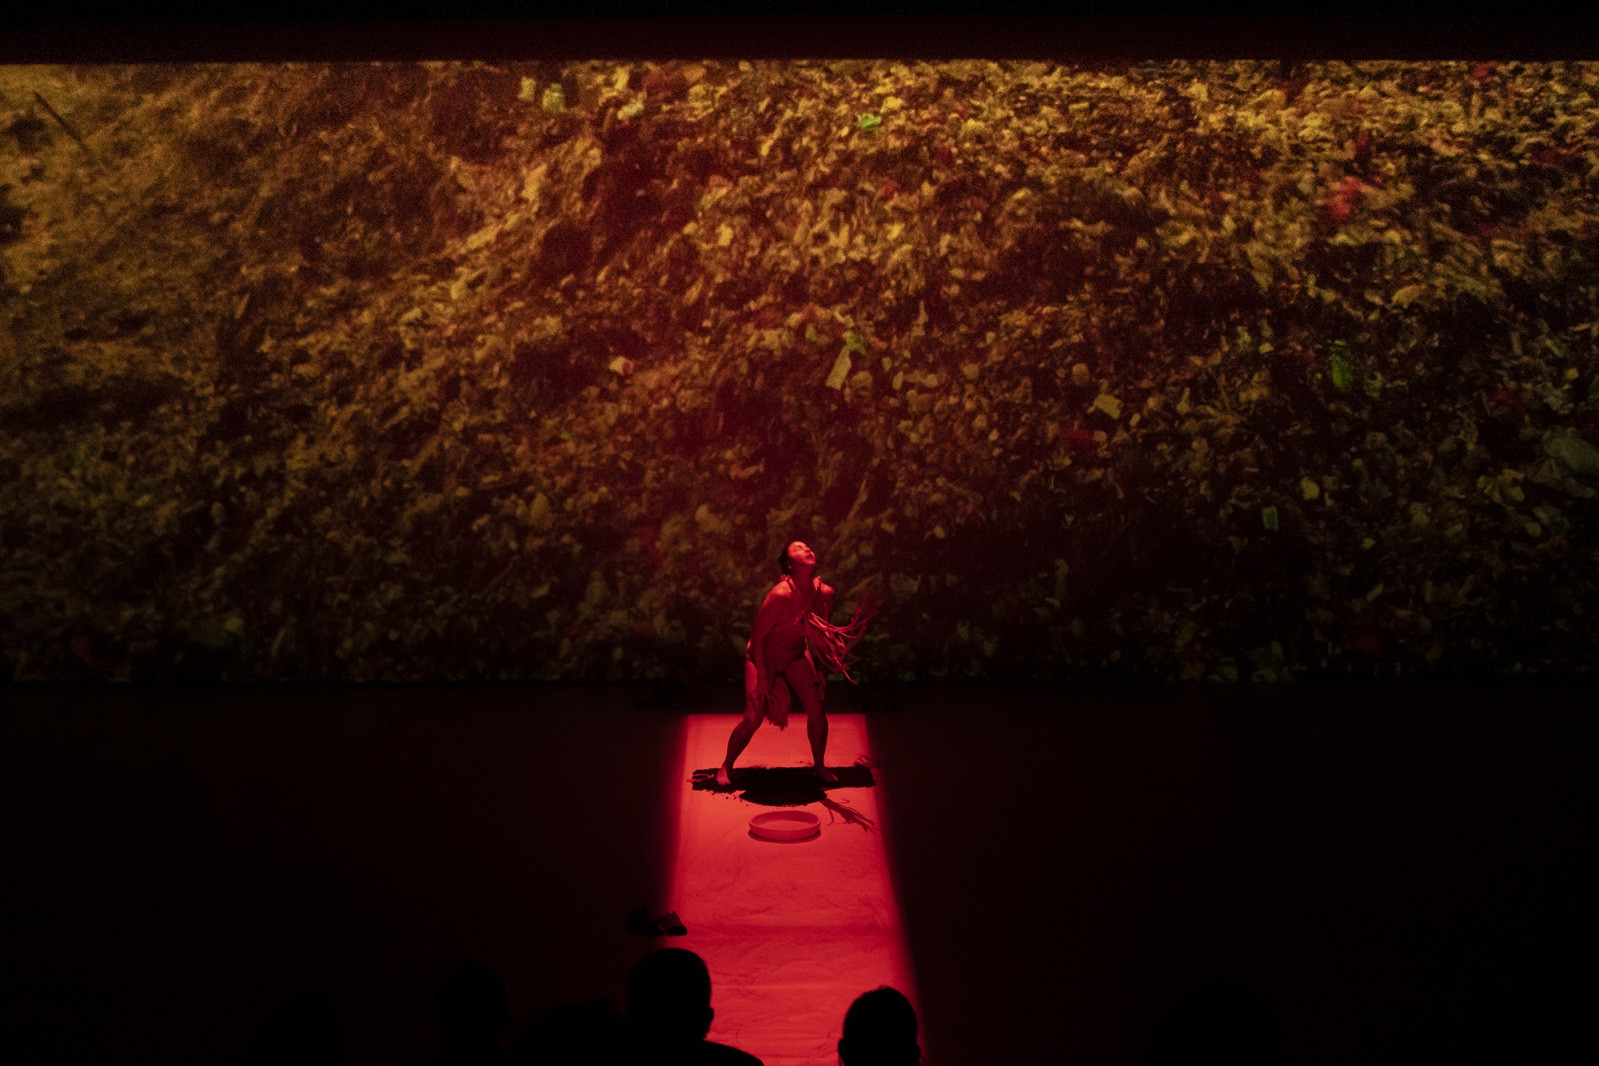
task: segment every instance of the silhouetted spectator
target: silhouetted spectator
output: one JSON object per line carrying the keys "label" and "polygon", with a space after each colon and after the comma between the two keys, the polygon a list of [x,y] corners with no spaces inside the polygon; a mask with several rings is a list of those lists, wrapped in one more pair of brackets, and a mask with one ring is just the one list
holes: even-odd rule
{"label": "silhouetted spectator", "polygon": [[652,1066],[761,1066],[760,1060],[747,1052],[705,1039],[715,1014],[711,1006],[711,982],[707,966],[698,955],[685,949],[664,947],[650,954],[635,967],[629,978],[627,993],[627,1019],[630,1031],[630,1062]]}
{"label": "silhouetted spectator", "polygon": [[244,1059],[247,1066],[337,1066],[341,1061],[341,1029],[334,1006],[325,996],[306,994],[289,1001],[271,1012],[257,1031],[249,1046]]}
{"label": "silhouetted spectator", "polygon": [[848,1010],[844,1020],[843,1035],[838,1044],[839,1059],[845,1066],[916,1066],[922,1057],[918,1041],[918,1024],[914,1009],[908,999],[896,989],[883,986],[858,996]]}
{"label": "silhouetted spectator", "polygon": [[445,975],[436,991],[435,1004],[441,1050],[438,1057],[430,1061],[438,1066],[476,1066],[502,1063],[505,1058],[501,1045],[509,1025],[508,991],[500,978],[484,965],[469,961],[458,964]]}
{"label": "silhouetted spectator", "polygon": [[509,1053],[509,1061],[517,1066],[615,1066],[628,1062],[625,1023],[606,1000],[595,1000],[580,1006],[560,1006],[541,1016],[514,1041]]}
{"label": "silhouetted spectator", "polygon": [[1269,1004],[1247,988],[1225,981],[1216,981],[1199,986],[1187,994],[1157,1025],[1148,1060],[1151,1066],[1185,1066],[1191,1064],[1223,1062],[1240,1066],[1277,1066],[1283,1061],[1275,1015]]}

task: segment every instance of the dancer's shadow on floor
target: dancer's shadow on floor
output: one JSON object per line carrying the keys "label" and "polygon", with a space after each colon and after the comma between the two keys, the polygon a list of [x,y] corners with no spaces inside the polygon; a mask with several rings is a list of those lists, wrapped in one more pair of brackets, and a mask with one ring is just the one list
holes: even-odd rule
{"label": "dancer's shadow on floor", "polygon": [[875,781],[871,767],[860,762],[850,766],[829,767],[838,778],[835,783],[825,784],[820,781],[811,767],[744,767],[732,771],[732,789],[719,789],[715,781],[715,767],[695,770],[692,774],[692,790],[715,791],[736,794],[741,798],[755,804],[778,807],[802,806],[828,802],[826,792],[839,789],[874,787]]}

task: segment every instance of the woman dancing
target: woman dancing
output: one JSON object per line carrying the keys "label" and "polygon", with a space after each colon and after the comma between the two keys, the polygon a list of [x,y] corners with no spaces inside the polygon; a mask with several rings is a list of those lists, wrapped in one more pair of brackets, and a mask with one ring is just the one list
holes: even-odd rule
{"label": "woman dancing", "polygon": [[861,636],[873,610],[864,600],[846,626],[830,625],[835,589],[815,577],[816,555],[804,542],[796,541],[786,544],[778,560],[784,576],[768,593],[757,612],[751,637],[746,647],[745,678],[746,701],[743,716],[729,738],[726,756],[715,777],[718,787],[730,787],[733,766],[764,718],[785,728],[793,694],[807,714],[807,729],[816,775],[826,784],[838,779],[824,764],[828,727],[822,706],[827,670],[835,670],[853,682],[847,670],[848,653]]}

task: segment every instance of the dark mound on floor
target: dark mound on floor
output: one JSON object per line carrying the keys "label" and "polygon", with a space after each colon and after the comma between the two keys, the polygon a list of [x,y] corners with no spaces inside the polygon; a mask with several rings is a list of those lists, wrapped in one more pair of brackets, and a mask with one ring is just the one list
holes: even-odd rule
{"label": "dark mound on floor", "polygon": [[[823,801],[827,792],[839,789],[872,787],[876,783],[871,768],[863,763],[845,767],[829,767],[839,777],[836,783],[824,785],[810,767],[748,767],[733,771],[733,791],[751,803],[770,806],[802,806]],[[715,767],[693,771],[691,787],[695,790],[721,791],[714,781]]]}

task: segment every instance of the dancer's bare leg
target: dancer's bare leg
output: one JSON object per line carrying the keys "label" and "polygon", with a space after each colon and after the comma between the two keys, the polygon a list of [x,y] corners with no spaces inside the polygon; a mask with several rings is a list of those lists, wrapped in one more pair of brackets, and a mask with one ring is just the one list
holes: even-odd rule
{"label": "dancer's bare leg", "polygon": [[758,690],[757,682],[758,678],[754,664],[746,659],[745,667],[746,683],[746,703],[743,716],[730,735],[724,762],[716,771],[715,780],[717,785],[724,788],[731,787],[731,773],[735,761],[747,746],[765,715],[764,703]]}
{"label": "dancer's bare leg", "polygon": [[826,767],[825,754],[828,736],[828,724],[819,693],[821,687],[813,666],[808,658],[800,657],[785,670],[785,675],[789,680],[798,696],[807,716],[807,734],[812,753],[815,772],[823,783],[835,783],[839,778]]}
{"label": "dancer's bare leg", "polygon": [[746,747],[760,724],[760,715],[752,716],[747,712],[734,728],[729,738],[726,756],[723,764],[717,769],[715,777],[716,784],[720,787],[726,788],[731,786],[731,774],[734,762]]}

